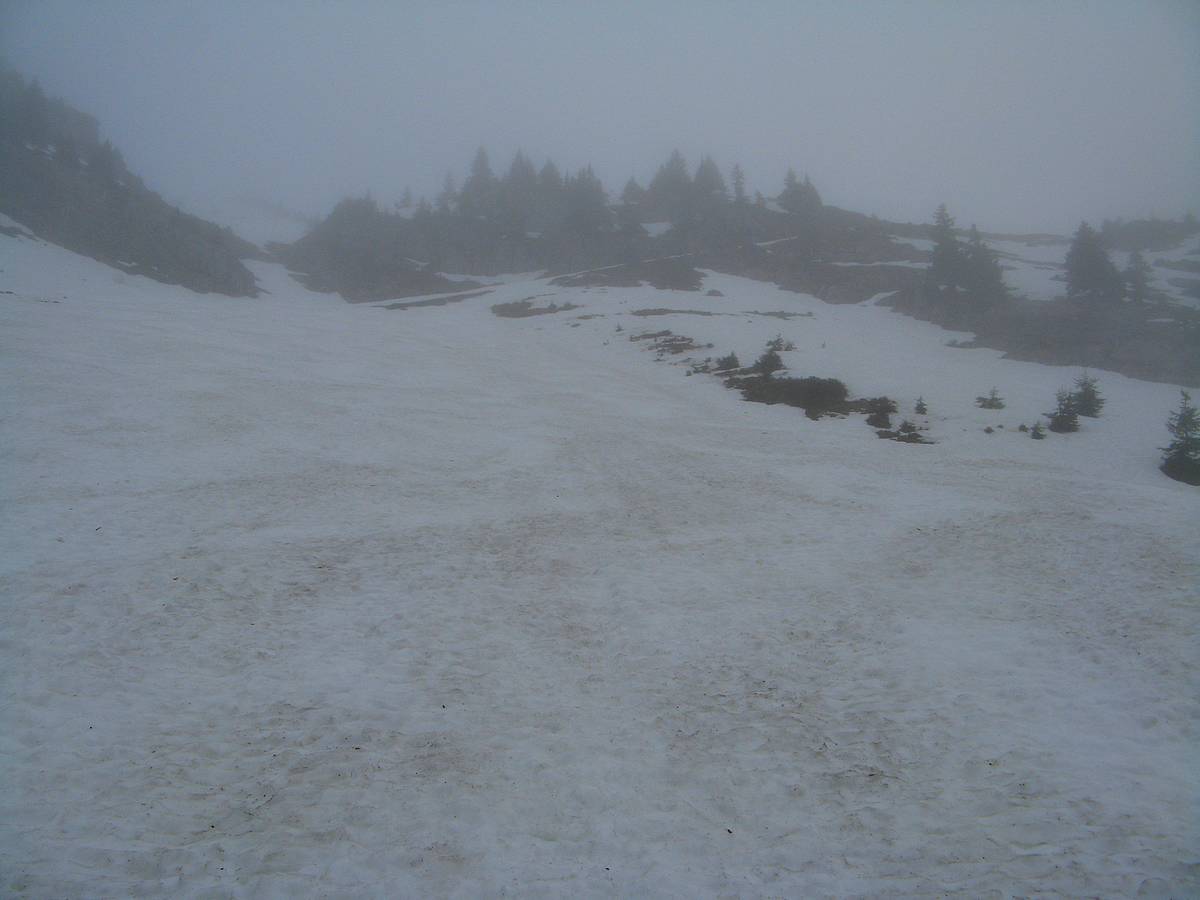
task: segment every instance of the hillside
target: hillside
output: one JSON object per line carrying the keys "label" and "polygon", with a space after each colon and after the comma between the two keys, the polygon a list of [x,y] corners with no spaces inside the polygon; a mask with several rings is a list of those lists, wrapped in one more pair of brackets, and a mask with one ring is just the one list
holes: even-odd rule
{"label": "hillside", "polygon": [[[1034,441],[1025,433],[1079,370],[1004,359],[997,351],[947,347],[954,334],[873,303],[833,304],[759,280],[698,269],[696,291],[532,278],[397,303],[348,305],[295,284],[278,264],[248,263],[267,292],[253,304],[127,276],[37,240],[0,235],[5,480],[0,483],[5,683],[0,864],[10,896],[560,895],[595,896],[1195,895],[1196,869],[1197,582],[1196,489],[1167,479],[1156,468],[1179,387],[1102,374],[1106,410],[1076,433]],[[747,365],[778,335],[787,375],[841,378],[854,397],[890,396],[932,445],[880,440],[861,414],[812,420],[796,409],[745,402],[715,374],[687,374],[731,350]],[[974,405],[994,385],[1008,404],[998,411]]]}
{"label": "hillside", "polygon": [[258,292],[253,277],[241,261],[262,252],[225,229],[167,204],[128,170],[118,150],[101,139],[97,120],[57,99],[45,97],[37,83],[27,83],[18,75],[0,66],[0,211],[43,238],[124,271],[200,291],[252,297]]}
{"label": "hillside", "polygon": [[352,302],[401,298],[473,286],[446,279],[445,272],[472,272],[477,283],[515,272],[545,272],[595,284],[628,285],[643,280],[663,288],[695,283],[695,274],[680,273],[662,282],[652,272],[665,259],[686,270],[708,269],[752,278],[832,303],[860,303],[882,295],[900,313],[973,334],[973,341],[1020,359],[1093,368],[1169,383],[1200,385],[1200,261],[1195,220],[1106,222],[1102,231],[1122,272],[1130,265],[1130,249],[1145,249],[1149,267],[1145,298],[1108,306],[1065,299],[1065,258],[1070,241],[1057,236],[996,234],[981,238],[980,252],[991,257],[1001,283],[997,296],[985,298],[962,286],[947,292],[930,289],[931,225],[891,222],[824,204],[815,186],[789,172],[779,196],[748,198],[738,178],[732,195],[712,160],[705,157],[692,175],[683,157],[676,151],[644,189],[631,179],[615,203],[590,168],[563,177],[551,161],[538,173],[520,152],[503,178],[492,173],[485,151],[480,150],[460,191],[450,182],[434,204],[410,200],[386,210],[368,196],[343,200],[327,218],[294,243],[272,245],[270,250],[312,289],[338,292]]}

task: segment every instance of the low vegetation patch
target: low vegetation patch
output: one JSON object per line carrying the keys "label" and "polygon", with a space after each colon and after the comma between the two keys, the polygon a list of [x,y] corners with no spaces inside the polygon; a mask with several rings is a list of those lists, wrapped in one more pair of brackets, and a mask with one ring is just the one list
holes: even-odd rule
{"label": "low vegetation patch", "polygon": [[744,399],[769,405],[780,404],[801,408],[809,418],[817,419],[824,415],[843,414],[855,411],[854,405],[863,401],[849,401],[847,386],[838,379],[814,377],[791,378],[749,377],[734,376],[727,383],[741,392]]}
{"label": "low vegetation patch", "polygon": [[[629,340],[633,342],[647,340],[651,341],[649,349],[656,350],[659,356],[666,354],[676,355],[695,350],[702,349],[701,345],[695,343],[692,337],[681,335],[676,335],[668,329],[656,332],[649,332],[630,336]],[[713,344],[706,344],[703,348],[711,348]]]}
{"label": "low vegetation patch", "polygon": [[987,396],[978,396],[975,401],[976,406],[986,409],[1001,409],[1005,408],[1005,403],[998,393],[997,389],[993,387]]}
{"label": "low vegetation patch", "polygon": [[897,411],[897,402],[885,396],[870,398],[850,398],[847,386],[838,379],[812,376],[802,377],[776,377],[758,372],[755,367],[738,369],[736,355],[731,354],[716,361],[706,360],[703,366],[694,370],[726,374],[725,385],[740,392],[744,400],[772,405],[781,404],[801,408],[808,418],[815,420],[825,416],[843,416],[853,413],[865,414],[869,425],[878,428],[878,436],[908,443],[932,443],[919,434],[916,426],[906,420],[896,431],[890,431],[890,415]]}
{"label": "low vegetation patch", "polygon": [[492,313],[500,317],[511,318],[522,318],[556,313],[580,308],[578,305],[567,303],[562,306],[552,303],[544,307],[535,307],[530,299],[494,305],[491,308]]}
{"label": "low vegetation patch", "polygon": [[922,436],[919,427],[905,419],[896,430],[881,429],[876,432],[877,436],[882,439],[888,439],[902,443],[925,444],[935,443]]}
{"label": "low vegetation patch", "polygon": [[769,317],[785,320],[801,317],[813,318],[813,312],[804,312],[768,311],[747,311],[744,315],[751,315]]}
{"label": "low vegetation patch", "polygon": [[710,311],[686,309],[652,308],[633,310],[632,315],[641,317],[645,317],[667,315],[682,315],[713,316],[718,314]]}
{"label": "low vegetation patch", "polygon": [[384,305],[380,308],[391,310],[399,310],[427,307],[439,307],[492,293],[490,289],[481,290],[431,298],[422,300],[398,302]]}

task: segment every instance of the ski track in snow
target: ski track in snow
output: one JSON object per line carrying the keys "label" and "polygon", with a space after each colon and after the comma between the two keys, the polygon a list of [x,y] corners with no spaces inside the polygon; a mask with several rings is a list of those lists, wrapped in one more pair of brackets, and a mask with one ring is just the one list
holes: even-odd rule
{"label": "ski track in snow", "polygon": [[[1154,468],[1178,389],[1099,372],[1107,415],[1038,444],[1019,433],[1077,373],[943,346],[954,335],[870,305],[837,307],[740,278],[706,273],[705,293],[549,287],[544,281],[505,284],[486,297],[402,314],[304,291],[275,266],[252,264],[270,294],[255,300],[191,295],[28,240],[0,237],[3,444],[3,795],[0,804],[0,890],[9,896],[517,896],[1182,895],[1197,892],[1197,490],[1165,479]],[[710,376],[692,376],[627,337],[666,326],[750,362],[776,332],[798,344],[782,356],[795,373],[842,377],[856,396],[925,397],[934,446],[878,441],[858,416],[811,423],[798,410],[744,403]],[[488,307],[546,291],[585,308],[531,319],[498,319]],[[787,309],[813,318],[668,316],[651,326],[627,313],[664,304],[731,312]],[[994,384],[1009,402],[1000,412],[972,405]]]}

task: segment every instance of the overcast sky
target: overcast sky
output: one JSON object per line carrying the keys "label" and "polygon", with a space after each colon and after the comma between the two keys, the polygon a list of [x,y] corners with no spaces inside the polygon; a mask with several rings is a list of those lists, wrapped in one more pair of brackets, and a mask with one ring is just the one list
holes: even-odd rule
{"label": "overcast sky", "polygon": [[926,221],[943,200],[960,221],[989,229],[1071,229],[1083,218],[1200,213],[1200,2],[1112,2],[701,2],[397,2],[0,0],[0,51],[16,69],[96,116],[133,169],[169,199],[197,211],[248,193],[315,215],[350,191],[395,199],[407,184],[418,194],[436,192],[448,168],[461,177],[478,145],[487,145],[495,168],[505,170],[516,148],[572,170],[590,162],[611,190],[634,174],[644,183],[675,146],[694,164],[707,152],[725,169],[740,161],[752,188],[775,194],[789,165],[811,176],[827,203],[900,220]]}

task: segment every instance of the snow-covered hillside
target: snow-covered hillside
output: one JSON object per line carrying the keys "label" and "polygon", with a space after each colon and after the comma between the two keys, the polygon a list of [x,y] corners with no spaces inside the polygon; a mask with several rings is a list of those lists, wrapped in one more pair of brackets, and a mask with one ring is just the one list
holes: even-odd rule
{"label": "snow-covered hillside", "polygon": [[[0,236],[3,600],[0,869],[6,896],[456,896],[1187,895],[1199,892],[1196,743],[1200,493],[1156,471],[1178,389],[1098,372],[1106,415],[1038,443],[1022,433],[1079,373],[946,346],[956,336],[873,305],[833,306],[742,278],[708,274],[701,292],[555,287],[543,280],[512,281],[454,303],[387,309],[305,292],[275,265],[251,264],[267,293],[254,300],[199,295],[131,276],[32,240]],[[632,336],[666,329],[750,362],[777,333],[797,346],[782,356],[794,374],[841,377],[855,396],[890,395],[937,443],[920,447],[879,440],[859,416],[810,422],[798,409],[753,404]],[[524,300],[574,309],[518,318],[494,316],[492,305]],[[972,401],[995,385],[1008,408],[982,411]]]}
{"label": "snow-covered hillside", "polygon": [[[1065,261],[1071,240],[1065,237],[1055,242],[1044,240],[990,240],[986,242],[999,256],[1006,283],[1017,293],[1035,300],[1051,300],[1066,294]],[[1151,266],[1148,279],[1150,288],[1171,302],[1194,307],[1200,306],[1200,302],[1179,285],[1197,278],[1193,273],[1177,270],[1171,265],[1200,263],[1197,240],[1193,237],[1168,250],[1145,252],[1144,257]],[[1109,254],[1114,264],[1123,272],[1129,264],[1130,253],[1122,251],[1113,251]]]}

